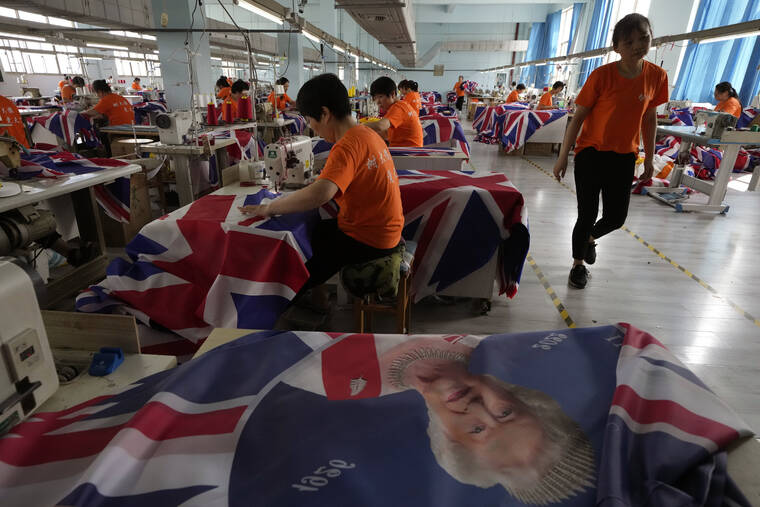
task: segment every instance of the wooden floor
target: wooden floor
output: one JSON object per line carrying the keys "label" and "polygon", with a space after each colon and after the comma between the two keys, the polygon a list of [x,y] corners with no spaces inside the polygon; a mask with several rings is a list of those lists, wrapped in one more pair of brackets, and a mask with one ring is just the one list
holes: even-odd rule
{"label": "wooden floor", "polygon": [[[648,331],[666,345],[760,434],[760,320],[752,321],[743,312],[760,319],[760,233],[760,194],[729,189],[726,200],[731,206],[729,214],[680,213],[645,196],[632,196],[627,228],[716,291],[709,290],[622,229],[612,233],[598,241],[598,260],[590,269],[592,277],[585,291],[566,286],[571,262],[571,231],[577,214],[572,167],[568,171],[565,188],[530,163],[528,159],[550,173],[556,157],[517,157],[498,154],[497,146],[471,143],[471,164],[475,170],[504,172],[523,194],[529,211],[532,256],[575,322],[580,327],[626,322]],[[512,301],[494,294],[492,311],[486,316],[479,315],[473,302],[461,302],[451,305],[426,300],[413,307],[413,333],[464,333],[487,334],[567,327],[533,270],[526,262],[518,294]],[[332,326],[349,325],[350,314],[346,310],[333,316]],[[384,331],[382,322],[375,331]]]}

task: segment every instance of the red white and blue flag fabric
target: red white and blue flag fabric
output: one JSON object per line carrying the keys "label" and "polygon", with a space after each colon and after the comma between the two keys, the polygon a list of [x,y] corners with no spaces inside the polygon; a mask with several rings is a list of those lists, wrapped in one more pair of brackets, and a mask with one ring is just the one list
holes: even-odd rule
{"label": "red white and blue flag fabric", "polygon": [[441,145],[452,146],[452,139],[464,154],[469,158],[469,144],[467,140],[461,124],[458,120],[454,119],[437,116],[419,117],[423,130],[423,146],[436,146]]}
{"label": "red white and blue flag fabric", "polygon": [[305,117],[299,114],[291,112],[283,112],[282,114],[283,118],[287,120],[290,119],[294,120],[292,124],[289,125],[290,131],[292,135],[304,135],[308,127],[307,121]]}
{"label": "red white and blue flag fabric", "polygon": [[412,171],[398,170],[405,221],[405,226],[402,234],[405,239],[417,243],[414,262],[411,292],[415,301],[442,291],[488,264],[494,256],[498,256],[499,293],[512,297],[516,294],[524,262],[529,248],[528,216],[522,195],[503,173],[467,173],[459,171]]}
{"label": "red white and blue flag fabric", "polygon": [[456,110],[452,107],[447,105],[439,104],[426,104],[420,109],[419,114],[420,117],[427,116],[439,116],[449,118],[456,118],[457,114]]}
{"label": "red white and blue flag fabric", "polygon": [[420,97],[423,105],[441,103],[441,93],[432,91],[434,92],[420,92]]}
{"label": "red white and blue flag fabric", "polygon": [[[16,169],[9,169],[0,163],[0,175],[11,178],[21,180],[36,178],[62,178],[72,175],[103,171],[114,168],[127,166],[128,162],[107,158],[85,158],[80,155],[63,151],[52,151],[30,150],[21,154],[21,166]],[[93,186],[96,200],[110,217],[118,221],[127,223],[130,219],[130,177],[119,177],[112,183]]]}
{"label": "red white and blue flag fabric", "polygon": [[500,133],[501,144],[506,152],[510,152],[523,146],[538,129],[568,114],[567,110],[549,110],[545,111],[506,111],[497,121],[497,129]]}
{"label": "red white and blue flag fabric", "polygon": [[87,147],[94,147],[99,146],[100,142],[96,132],[88,118],[76,111],[67,109],[50,115],[35,117],[32,121],[32,131],[37,128],[45,128],[64,141],[66,145],[72,147],[78,144],[76,140],[81,139],[83,144]]}
{"label": "red white and blue flag fabric", "polygon": [[496,130],[497,119],[508,111],[520,111],[529,109],[529,106],[519,103],[511,103],[494,106],[481,105],[476,108],[473,119],[473,129],[479,134],[479,138],[490,137],[498,139],[499,135]]}
{"label": "red white and blue flag fabric", "polygon": [[273,199],[275,195],[262,190],[252,195],[210,195],[146,225],[125,249],[130,260],[117,258],[108,266],[106,279],[79,295],[75,304],[79,311],[104,313],[110,310],[134,314],[139,321],[149,325],[156,324],[194,342],[206,337],[214,327],[249,328],[272,328],[279,316],[309,277],[305,263],[311,256],[311,232],[319,219],[319,212],[315,211],[265,219],[245,216],[239,211],[238,206],[261,203]]}
{"label": "red white and blue flag fabric", "polygon": [[455,103],[457,97],[455,92],[451,91],[448,91],[446,95],[447,103],[452,104],[450,103]]}
{"label": "red white and blue flag fabric", "polygon": [[133,107],[135,116],[134,125],[149,125],[150,113],[164,113],[168,112],[168,108],[165,102],[161,101],[146,101],[133,104]]}
{"label": "red white and blue flag fabric", "polygon": [[218,132],[214,134],[216,138],[223,139],[233,138],[236,143],[227,147],[227,151],[230,163],[235,164],[244,159],[253,160],[257,158],[256,153],[258,153],[258,159],[262,159],[264,154],[264,149],[266,145],[264,141],[253,136],[252,133],[242,129]]}
{"label": "red white and blue flag fabric", "polygon": [[416,147],[388,147],[389,151],[392,157],[399,156],[454,156],[461,151],[450,148],[428,148],[424,147],[420,148]]}
{"label": "red white and blue flag fabric", "polygon": [[[690,151],[690,165],[694,172],[695,176],[701,179],[710,180],[714,179],[720,166],[723,154],[721,150],[714,148],[693,145]],[[681,138],[672,135],[658,138],[655,149],[657,154],[675,161],[677,158],[681,144]],[[747,171],[760,164],[760,159],[753,157],[745,148],[740,148],[736,161],[734,164],[733,171],[738,173]]]}
{"label": "red white and blue flag fabric", "polygon": [[474,93],[478,86],[478,83],[474,82],[475,81],[466,80],[461,85],[466,93],[470,94]]}
{"label": "red white and blue flag fabric", "polygon": [[737,122],[737,128],[747,128],[750,124],[755,118],[760,110],[753,108],[745,108]]}
{"label": "red white and blue flag fabric", "polygon": [[[491,335],[381,335],[266,331],[241,337],[177,368],[147,377],[113,395],[101,396],[59,412],[40,412],[13,428],[0,440],[0,490],[4,507],[49,505],[162,507],[183,505],[224,506],[292,506],[358,505],[369,507],[396,505],[448,507],[467,505],[526,506],[715,505],[750,506],[726,470],[726,447],[752,433],[741,419],[652,336],[629,325]],[[477,444],[452,436],[452,427],[482,428],[472,414],[498,409],[500,418],[477,432]],[[507,463],[519,459],[525,474],[496,474],[502,468],[477,459],[496,449]],[[453,402],[440,404],[424,385],[445,386]],[[446,368],[432,368],[427,358],[433,354]],[[467,414],[455,410],[467,404]]]}

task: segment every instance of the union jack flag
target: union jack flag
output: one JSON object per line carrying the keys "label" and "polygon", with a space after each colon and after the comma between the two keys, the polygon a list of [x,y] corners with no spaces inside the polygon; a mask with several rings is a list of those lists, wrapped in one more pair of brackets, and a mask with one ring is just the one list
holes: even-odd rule
{"label": "union jack flag", "polygon": [[389,151],[392,157],[395,156],[421,156],[442,155],[453,156],[460,151],[459,150],[446,148],[406,147],[388,147]]}
{"label": "union jack flag", "polygon": [[304,135],[308,127],[307,121],[305,117],[299,114],[290,112],[283,112],[282,114],[283,118],[295,120],[289,127],[292,135]]}
{"label": "union jack flag", "polygon": [[263,219],[247,217],[238,210],[239,206],[257,204],[273,199],[275,194],[263,190],[251,195],[208,195],[146,226],[125,248],[130,260],[117,258],[108,266],[106,279],[79,295],[76,301],[77,310],[87,312],[121,311],[135,315],[137,319],[147,325],[156,324],[194,342],[206,337],[214,327],[251,328],[272,328],[278,317],[309,277],[305,263],[311,256],[310,235],[320,214],[316,211]]}
{"label": "union jack flag", "polygon": [[164,113],[168,112],[168,108],[165,102],[159,101],[147,101],[133,104],[133,107],[135,115],[135,125],[147,125],[150,123],[149,118],[149,113]]}
{"label": "union jack flag", "polygon": [[457,99],[456,93],[452,91],[448,91],[446,95],[447,103],[451,104],[452,103],[456,102],[456,97]]}
{"label": "union jack flag", "polygon": [[760,111],[755,108],[745,108],[737,122],[737,128],[747,128],[750,124],[755,118]]}
{"label": "union jack flag", "polygon": [[433,104],[441,102],[441,94],[438,92],[419,92],[421,100],[424,104]]}
{"label": "union jack flag", "polygon": [[458,171],[407,171],[399,170],[399,181],[405,218],[404,239],[418,243],[414,259],[412,290],[415,301],[443,290],[486,265],[495,254],[499,256],[500,295],[505,293],[511,298],[516,294],[524,261],[528,251],[529,241],[527,212],[522,195],[503,173],[466,173]]}
{"label": "union jack flag", "polygon": [[507,111],[503,116],[503,121],[497,128],[501,134],[501,143],[506,152],[510,152],[523,146],[538,129],[568,114],[566,110],[549,110],[547,111]]}
{"label": "union jack flag", "polygon": [[[4,504],[10,507],[46,505],[136,505],[156,507],[187,505],[242,506],[254,503],[267,506],[384,505],[454,506],[469,505],[563,505],[692,505],[697,504],[751,506],[727,472],[725,448],[753,432],[737,415],[652,336],[632,326],[623,325],[492,335],[438,335],[416,336],[267,331],[248,335],[215,349],[185,365],[146,378],[116,394],[98,397],[62,411],[37,413],[0,439],[0,475]],[[530,482],[529,494],[509,489],[493,479],[483,485],[454,474],[457,455],[439,461],[441,440],[433,446],[432,418],[436,412],[413,387],[389,383],[392,361],[422,348],[450,354],[463,362],[458,376],[492,386],[493,402],[520,400],[522,427],[535,424],[566,437],[557,422],[574,438],[561,439],[565,448],[549,457],[555,466]],[[458,467],[473,468],[472,458]],[[514,438],[509,447],[521,447]],[[538,414],[552,417],[554,425]]]}
{"label": "union jack flag", "polygon": [[94,147],[99,146],[100,142],[96,132],[88,118],[76,111],[72,110],[64,110],[45,116],[41,116],[33,118],[32,123],[32,132],[37,128],[45,128],[64,141],[66,145],[72,147],[77,144],[77,139],[81,138],[85,147]]}
{"label": "union jack flag", "polygon": [[478,83],[477,83],[473,81],[467,80],[462,83],[463,88],[466,93],[470,94],[474,93],[478,86]]}
{"label": "union jack flag", "polygon": [[221,138],[228,138],[232,137],[237,143],[227,147],[227,152],[231,163],[234,164],[244,159],[252,160],[257,158],[254,154],[258,152],[258,159],[263,158],[264,150],[266,144],[263,140],[255,138],[251,133],[242,129],[238,129],[230,131],[224,131],[220,133],[216,133],[214,137]]}
{"label": "union jack flag", "polygon": [[420,117],[420,121],[423,129],[423,146],[439,145],[452,146],[452,141],[456,142],[462,152],[469,158],[469,144],[465,136],[462,126],[458,120],[436,116]]}
{"label": "union jack flag", "polygon": [[[690,163],[696,176],[701,179],[710,180],[714,178],[722,160],[723,151],[713,148],[708,148],[696,145],[691,147],[690,156]],[[667,136],[657,140],[656,149],[656,154],[668,158],[672,160],[676,160],[681,144],[681,137]],[[733,168],[733,172],[741,172],[746,171],[760,163],[760,160],[753,157],[743,148],[740,148],[736,161]]]}
{"label": "union jack flag", "polygon": [[450,118],[456,118],[457,114],[456,110],[452,107],[447,105],[437,104],[428,104],[430,105],[425,105],[420,109],[419,114],[421,116],[438,116]]}
{"label": "union jack flag", "polygon": [[493,106],[480,105],[476,108],[472,125],[474,130],[480,134],[480,137],[500,137],[496,131],[497,121],[499,117],[503,115],[508,111],[521,111],[529,109],[529,106],[519,103],[512,103]]}

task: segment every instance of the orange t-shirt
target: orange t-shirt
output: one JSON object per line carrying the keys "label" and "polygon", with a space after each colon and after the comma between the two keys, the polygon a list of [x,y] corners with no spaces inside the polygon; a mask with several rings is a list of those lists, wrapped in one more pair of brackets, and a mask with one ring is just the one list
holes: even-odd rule
{"label": "orange t-shirt", "polygon": [[30,147],[26,135],[26,131],[17,107],[13,102],[4,96],[0,96],[0,123],[11,125],[8,127],[0,127],[0,132],[6,133],[15,139],[21,144],[28,148]]}
{"label": "orange t-shirt", "polygon": [[231,85],[236,81],[233,78],[229,77],[228,76],[227,81],[231,87]]}
{"label": "orange t-shirt", "polygon": [[136,82],[133,81],[131,85],[131,88],[134,90],[138,91],[142,90],[142,88],[140,84]]}
{"label": "orange t-shirt", "polygon": [[68,83],[67,82],[66,80],[61,80],[58,85],[59,90],[60,89],[63,89],[64,85]]}
{"label": "orange t-shirt", "polygon": [[110,93],[102,98],[92,109],[104,115],[108,118],[109,125],[133,124],[134,120],[134,111],[132,106],[128,100],[121,96],[115,93]]}
{"label": "orange t-shirt", "polygon": [[231,92],[231,88],[229,87],[224,87],[219,90],[219,91],[217,95],[217,98],[222,100],[226,99],[230,96]]}
{"label": "orange t-shirt", "polygon": [[738,118],[741,117],[742,112],[742,108],[741,103],[737,99],[733,97],[729,97],[729,98],[717,104],[714,111],[728,113],[733,115]]}
{"label": "orange t-shirt", "polygon": [[61,90],[61,97],[64,102],[68,102],[71,101],[74,96],[76,92],[76,90],[72,85],[68,84],[66,84]]}
{"label": "orange t-shirt", "polygon": [[415,111],[411,105],[407,102],[401,101],[397,101],[389,108],[384,117],[390,122],[391,126],[388,130],[389,145],[392,147],[423,147],[423,133],[419,118],[419,110]]}
{"label": "orange t-shirt", "polygon": [[539,101],[538,105],[541,106],[553,107],[552,94],[549,92],[545,92],[541,97]]}
{"label": "orange t-shirt", "polygon": [[419,116],[419,112],[422,107],[422,103],[420,95],[418,92],[410,91],[404,96],[403,100],[411,105],[414,110],[416,110]]}
{"label": "orange t-shirt", "polygon": [[623,154],[628,153],[638,153],[642,117],[647,110],[666,102],[669,95],[667,74],[665,70],[654,64],[644,60],[642,72],[634,79],[627,79],[620,75],[615,62],[600,67],[593,71],[584,85],[576,100],[577,104],[591,109],[583,124],[583,128],[577,140],[575,152],[579,153],[583,148],[592,147],[600,151],[611,151]]}
{"label": "orange t-shirt", "polygon": [[375,248],[384,249],[394,248],[400,242],[404,219],[398,178],[392,159],[383,139],[374,131],[363,125],[358,125],[351,128],[332,148],[319,178],[331,181],[340,188],[334,199],[340,207],[338,215],[338,225],[341,231],[359,241]]}
{"label": "orange t-shirt", "polygon": [[508,103],[517,102],[519,99],[519,94],[516,90],[512,90],[508,96],[506,102]]}
{"label": "orange t-shirt", "polygon": [[459,97],[466,95],[464,91],[461,87],[461,86],[463,82],[462,81],[458,81],[454,86],[454,90],[458,98]]}
{"label": "orange t-shirt", "polygon": [[[277,103],[277,109],[281,111],[287,109],[288,105],[293,102],[291,98],[286,94],[283,94],[278,97]],[[274,92],[271,92],[268,98],[268,100],[274,107],[275,103],[275,96]]]}

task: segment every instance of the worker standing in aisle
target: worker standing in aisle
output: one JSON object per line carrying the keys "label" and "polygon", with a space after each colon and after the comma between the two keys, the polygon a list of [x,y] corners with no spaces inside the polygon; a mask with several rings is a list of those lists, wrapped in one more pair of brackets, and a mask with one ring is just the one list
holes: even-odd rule
{"label": "worker standing in aisle", "polygon": [[464,85],[464,79],[463,75],[458,76],[458,80],[454,86],[453,90],[456,94],[457,97],[456,102],[456,109],[461,113],[463,105],[465,96]]}
{"label": "worker standing in aisle", "polygon": [[380,109],[384,113],[384,117],[378,121],[369,122],[365,124],[387,139],[390,147],[423,147],[423,133],[419,118],[419,110],[415,111],[410,104],[399,99],[395,82],[391,78],[384,76],[375,80],[370,87],[371,98],[376,102]]}
{"label": "worker standing in aisle", "polygon": [[[578,216],[572,235],[573,265],[567,283],[573,288],[584,289],[590,276],[585,264],[594,264],[596,260],[596,239],[623,226],[627,215],[636,160],[639,150],[640,132],[645,152],[643,181],[651,179],[654,171],[653,163],[657,122],[656,107],[669,99],[667,71],[643,59],[649,51],[653,35],[650,20],[639,14],[628,14],[615,25],[612,38],[613,48],[620,56],[620,60],[600,67],[593,71],[576,99],[577,108],[573,119],[568,127],[559,157],[553,171],[558,182],[565,175],[570,148],[575,144],[575,175],[578,209]],[[597,221],[600,191],[603,199],[603,216]]]}

